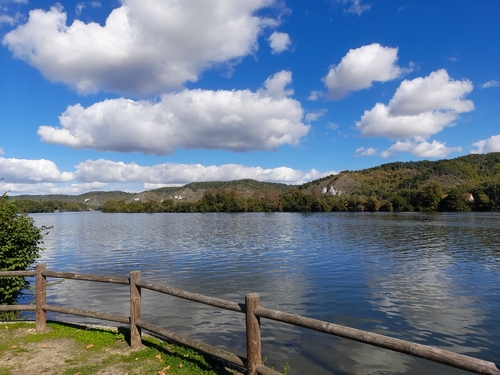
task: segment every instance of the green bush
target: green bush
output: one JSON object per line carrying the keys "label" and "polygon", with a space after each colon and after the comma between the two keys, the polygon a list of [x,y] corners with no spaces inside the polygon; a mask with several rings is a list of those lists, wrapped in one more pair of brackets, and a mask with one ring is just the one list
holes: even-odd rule
{"label": "green bush", "polygon": [[[33,219],[25,214],[17,214],[15,202],[11,202],[6,194],[0,196],[0,271],[28,270],[32,266],[37,258],[39,258],[40,246],[43,242],[42,228],[37,228],[34,224]],[[29,285],[28,281],[22,277],[2,277],[0,280],[0,304],[13,304],[16,300]]]}

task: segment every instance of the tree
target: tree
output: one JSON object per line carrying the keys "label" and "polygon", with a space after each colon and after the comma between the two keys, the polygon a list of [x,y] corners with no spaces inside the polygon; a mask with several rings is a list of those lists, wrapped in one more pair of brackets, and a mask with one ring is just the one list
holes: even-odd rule
{"label": "tree", "polygon": [[[9,201],[8,197],[5,193],[0,199],[0,271],[28,270],[39,256],[39,252],[43,249],[40,246],[43,242],[42,230],[47,229],[43,227],[39,228],[34,225],[33,219],[25,214],[18,215],[15,202]],[[13,304],[17,299],[29,285],[29,282],[22,277],[5,277],[0,279],[0,304]]]}
{"label": "tree", "polygon": [[425,185],[422,189],[419,194],[417,199],[418,199],[417,207],[419,211],[437,211],[439,207],[439,204],[443,196],[443,191],[440,183],[432,181]]}

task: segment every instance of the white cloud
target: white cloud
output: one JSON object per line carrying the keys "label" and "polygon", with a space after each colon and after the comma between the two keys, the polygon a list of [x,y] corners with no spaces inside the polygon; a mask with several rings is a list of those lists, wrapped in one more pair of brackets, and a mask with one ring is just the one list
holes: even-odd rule
{"label": "white cloud", "polygon": [[3,155],[4,154],[4,150],[0,147],[0,155]]}
{"label": "white cloud", "polygon": [[309,94],[308,100],[313,101],[314,101],[318,100],[322,93],[318,91],[311,91],[310,96]]}
{"label": "white cloud", "polygon": [[477,147],[477,149],[475,150],[471,150],[471,153],[476,153],[474,154],[483,153],[496,152],[500,152],[500,133],[499,135],[495,135],[490,137],[490,138],[473,143],[473,147]]}
{"label": "white cloud", "polygon": [[91,6],[95,8],[99,8],[102,7],[101,3],[98,1],[92,1],[91,4]]}
{"label": "white cloud", "polygon": [[315,112],[310,112],[306,114],[305,119],[307,122],[316,121],[327,113],[327,109],[323,109]]}
{"label": "white cloud", "polygon": [[4,14],[0,14],[0,26],[3,24],[8,24],[12,26],[13,25],[19,22],[22,18],[22,14],[18,12],[17,12],[12,15]]}
{"label": "white cloud", "polygon": [[374,81],[383,82],[395,79],[409,72],[409,69],[403,69],[396,65],[398,48],[383,47],[378,42],[355,49],[351,49],[342,59],[339,65],[331,67],[327,75],[323,80],[328,90],[327,96],[332,99],[342,99],[349,91],[356,91],[370,87]]}
{"label": "white cloud", "polygon": [[65,185],[57,185],[53,183],[38,183],[34,184],[24,183],[7,183],[0,181],[0,191],[8,191],[10,196],[23,194],[38,195],[56,194],[77,195],[90,191],[103,190],[107,184],[94,182],[94,183],[73,184]]}
{"label": "white cloud", "polygon": [[286,167],[264,169],[260,167],[250,167],[234,164],[227,164],[219,166],[204,166],[200,164],[179,164],[167,163],[148,167],[140,166],[135,163],[128,164],[101,159],[97,160],[88,160],[77,165],[75,174],[79,180],[83,182],[128,183],[140,182],[153,186],[180,184],[201,181],[223,181],[243,179],[248,178],[266,182],[277,182],[291,184],[299,184],[336,173],[332,171],[322,173],[314,169],[305,172]]}
{"label": "white cloud", "polygon": [[77,4],[75,8],[75,12],[78,16],[81,15],[82,12],[85,8],[85,3],[81,2]]}
{"label": "white cloud", "polygon": [[370,110],[365,112],[360,121],[356,122],[356,126],[361,132],[363,136],[372,137],[382,136],[392,139],[419,137],[426,139],[430,136],[439,132],[445,127],[454,125],[453,121],[462,113],[474,110],[474,103],[469,100],[464,100],[465,96],[471,92],[473,87],[469,80],[456,81],[451,79],[445,70],[439,70],[426,77],[403,81],[387,106],[379,102]]}
{"label": "white cloud", "polygon": [[421,77],[411,80],[405,80],[401,83],[389,104],[389,108],[390,114],[396,116],[400,115],[407,116],[417,115],[424,112],[441,111],[451,110],[457,113],[468,112],[474,110],[474,105],[472,101],[463,99],[463,97],[471,92],[473,88],[472,84],[469,80],[465,79],[461,81],[451,80],[446,70],[442,69],[431,73],[428,77],[423,78]]}
{"label": "white cloud", "polygon": [[277,32],[273,32],[269,38],[268,39],[273,54],[279,54],[289,49],[291,44],[291,40],[288,34],[287,33]]}
{"label": "white cloud", "polygon": [[26,183],[49,182],[65,182],[74,180],[74,174],[67,172],[60,172],[54,162],[45,159],[35,160],[8,158],[0,157],[0,176],[4,178],[4,183]]}
{"label": "white cloud", "polygon": [[357,14],[359,17],[365,11],[369,10],[372,6],[369,4],[361,4],[361,0],[339,0],[344,4],[350,5],[350,7],[349,8],[345,8],[344,11],[346,13],[350,13]]}
{"label": "white cloud", "polygon": [[406,152],[418,157],[434,158],[438,158],[445,157],[451,153],[463,151],[461,147],[450,148],[446,147],[446,143],[439,142],[435,140],[431,143],[424,141],[417,142],[407,141],[398,141],[387,150],[383,151],[380,155],[384,158],[394,157],[397,153]]}
{"label": "white cloud", "polygon": [[67,26],[67,16],[60,7],[53,7],[48,11],[37,9],[31,11],[27,23],[8,33],[2,41],[16,57],[25,61],[39,70],[48,80],[66,83],[81,93],[91,93],[99,90],[140,94],[157,93],[179,88],[187,81],[196,81],[202,71],[223,63],[234,64],[258,48],[257,39],[264,27],[277,26],[277,21],[257,16],[256,12],[262,8],[274,5],[274,0],[240,0],[236,1],[216,0],[202,2],[166,0],[122,0],[122,5],[111,12],[103,26],[93,22],[87,24],[78,20]]}
{"label": "white cloud", "polygon": [[487,82],[482,85],[481,84],[481,88],[487,88],[496,87],[500,87],[500,82],[495,80],[492,80]]}
{"label": "white cloud", "polygon": [[185,90],[178,93],[163,95],[160,102],[138,101],[122,99],[106,100],[85,108],[78,104],[70,107],[60,116],[61,127],[40,126],[38,133],[43,141],[79,149],[85,148],[104,151],[132,152],[136,151],[148,154],[164,155],[173,153],[177,148],[192,149],[220,149],[241,152],[252,150],[271,150],[285,144],[295,145],[309,132],[309,126],[302,123],[303,110],[299,102],[288,97],[294,91],[285,89],[291,81],[291,72],[282,71],[267,79],[263,88],[254,93],[248,90],[235,91]]}
{"label": "white cloud", "polygon": [[361,147],[355,150],[355,156],[362,157],[372,156],[376,154],[376,149],[369,147],[371,148],[366,149],[363,147]]}
{"label": "white cloud", "polygon": [[15,22],[14,18],[10,16],[1,14],[3,15],[0,15],[0,25],[5,23],[6,24],[13,25]]}

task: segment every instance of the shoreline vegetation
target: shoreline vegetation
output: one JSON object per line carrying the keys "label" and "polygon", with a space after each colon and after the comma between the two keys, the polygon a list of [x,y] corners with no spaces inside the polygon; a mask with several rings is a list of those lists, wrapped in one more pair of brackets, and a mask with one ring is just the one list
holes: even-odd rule
{"label": "shoreline vegetation", "polygon": [[93,192],[75,196],[21,196],[10,198],[16,201],[18,211],[26,213],[97,210],[107,213],[207,212],[338,212],[347,211],[390,212],[413,211],[439,212],[500,211],[500,153],[474,154],[448,160],[389,163],[376,167],[359,171],[345,171],[297,186],[259,182],[250,179],[224,182],[198,182],[179,187],[167,187],[135,194],[120,192]]}

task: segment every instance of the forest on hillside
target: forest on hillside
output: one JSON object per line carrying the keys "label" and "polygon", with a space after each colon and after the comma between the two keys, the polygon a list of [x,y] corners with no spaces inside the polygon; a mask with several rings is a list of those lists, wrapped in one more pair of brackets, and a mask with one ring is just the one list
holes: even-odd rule
{"label": "forest on hillside", "polygon": [[470,190],[463,187],[448,189],[448,193],[444,193],[442,186],[436,182],[431,182],[419,189],[405,189],[399,193],[389,193],[381,195],[372,194],[368,195],[354,193],[354,194],[335,196],[315,193],[305,193],[297,189],[282,194],[275,191],[266,191],[249,198],[239,197],[224,189],[218,189],[214,192],[207,192],[198,202],[174,202],[173,200],[138,202],[128,202],[111,200],[104,203],[101,211],[109,213],[125,212],[134,213],[143,212],[147,213],[164,212],[321,212],[366,211],[372,212],[383,211],[390,212],[413,211],[500,211],[500,182],[487,183]]}
{"label": "forest on hillside", "polygon": [[[109,199],[96,208],[108,213],[122,212],[126,213],[185,212],[319,212],[342,211],[396,212],[407,211],[500,211],[500,152],[487,154],[473,154],[449,160],[388,163],[380,166],[359,171],[345,171],[295,187],[287,185],[263,183],[251,180],[192,183],[187,185],[193,190],[202,190],[203,194],[199,200],[192,202],[169,199],[130,200],[131,194],[122,197],[129,198],[128,202],[117,193],[106,193]],[[86,204],[67,201],[22,199],[16,202],[19,212],[34,212],[77,211],[90,209]],[[175,188],[162,188],[150,192],[175,192]],[[335,187],[336,195],[324,194],[327,187]],[[245,197],[238,193],[243,185],[246,192]]]}

